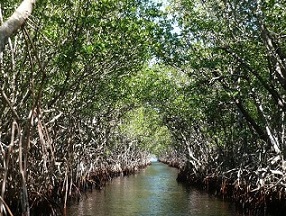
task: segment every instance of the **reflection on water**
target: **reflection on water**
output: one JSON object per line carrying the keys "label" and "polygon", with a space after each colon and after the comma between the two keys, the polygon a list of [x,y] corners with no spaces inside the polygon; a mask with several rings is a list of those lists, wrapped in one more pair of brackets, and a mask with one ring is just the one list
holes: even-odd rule
{"label": "reflection on water", "polygon": [[133,216],[150,216],[154,215],[181,216],[185,215],[200,216],[228,216],[239,215],[235,211],[234,207],[228,203],[216,198],[212,197],[205,193],[192,188],[188,188],[176,182],[177,170],[160,163],[153,163],[152,165],[138,174],[127,177],[116,178],[101,191],[94,191],[76,205],[71,206],[68,210],[68,215],[75,216]]}

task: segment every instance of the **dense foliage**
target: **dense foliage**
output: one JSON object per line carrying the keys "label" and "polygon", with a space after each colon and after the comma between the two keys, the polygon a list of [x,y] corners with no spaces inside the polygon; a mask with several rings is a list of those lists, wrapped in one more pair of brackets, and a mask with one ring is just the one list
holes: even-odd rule
{"label": "dense foliage", "polygon": [[[218,181],[229,183],[220,185],[219,193],[235,197],[242,206],[263,208],[276,202],[281,202],[280,207],[285,206],[285,162],[285,69],[285,36],[284,23],[279,21],[286,16],[282,9],[286,5],[279,1],[187,1],[173,1],[172,12],[181,28],[180,38],[185,46],[183,50],[185,63],[180,69],[188,75],[191,81],[189,89],[194,98],[190,101],[197,102],[199,109],[196,115],[190,115],[190,119],[182,119],[180,113],[172,124],[177,125],[175,130],[180,136],[179,144],[184,143],[187,160],[185,170],[191,181],[199,181],[209,184],[210,179],[215,182],[214,176],[223,178]],[[231,189],[235,193],[230,193]]]}
{"label": "dense foliage", "polygon": [[[45,205],[45,211],[52,215],[58,214],[52,203],[60,201],[65,209],[68,200],[86,187],[87,183],[93,184],[107,178],[106,173],[128,173],[148,164],[151,153],[180,168],[182,174],[189,181],[207,184],[217,178],[220,193],[227,194],[227,183],[231,185],[237,199],[244,205],[264,206],[270,200],[285,198],[285,153],[285,92],[286,88],[285,37],[285,3],[276,0],[260,1],[196,0],[192,1],[174,0],[162,5],[152,1],[122,0],[73,0],[43,1],[23,0],[33,6],[32,15],[25,19],[18,30],[8,39],[3,40],[0,34],[0,49],[5,43],[4,50],[0,55],[0,173],[1,177],[0,212],[5,215],[11,210],[14,214],[39,215],[38,209]],[[18,5],[19,1],[5,1],[0,3],[0,33],[5,32],[5,22]],[[260,200],[261,194],[275,194]],[[255,197],[250,202],[249,196]]]}
{"label": "dense foliage", "polygon": [[[139,139],[124,132],[128,126],[121,126],[121,120],[125,113],[138,107],[127,87],[129,77],[145,68],[161,39],[157,37],[164,29],[160,19],[165,15],[159,10],[160,6],[148,1],[38,1],[32,15],[15,35],[5,42],[5,49],[0,58],[1,72],[0,134],[1,148],[1,212],[5,214],[11,210],[15,213],[29,215],[32,208],[32,214],[57,214],[53,202],[62,202],[65,208],[68,198],[72,196],[87,183],[93,181],[92,176],[100,173],[103,178],[106,172],[129,172],[149,163],[150,148],[145,147],[151,143],[132,144]],[[1,3],[1,13],[6,20],[14,11],[18,1]],[[158,125],[155,136],[162,136],[169,133]],[[37,208],[41,209],[42,204],[46,210],[41,213],[37,212]]]}

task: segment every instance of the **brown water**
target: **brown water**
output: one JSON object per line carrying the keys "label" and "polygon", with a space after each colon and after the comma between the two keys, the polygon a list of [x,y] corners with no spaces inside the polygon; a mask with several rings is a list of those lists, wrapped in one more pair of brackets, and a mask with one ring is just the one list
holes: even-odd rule
{"label": "brown water", "polygon": [[220,199],[211,196],[206,193],[193,188],[189,188],[176,182],[176,177],[178,172],[175,168],[171,168],[163,164],[155,162],[149,167],[138,174],[127,177],[120,177],[115,179],[100,191],[95,191],[87,195],[87,198],[85,198],[77,204],[72,206],[68,210],[68,216],[162,216],[221,216],[234,216],[239,215],[235,210],[233,205]]}

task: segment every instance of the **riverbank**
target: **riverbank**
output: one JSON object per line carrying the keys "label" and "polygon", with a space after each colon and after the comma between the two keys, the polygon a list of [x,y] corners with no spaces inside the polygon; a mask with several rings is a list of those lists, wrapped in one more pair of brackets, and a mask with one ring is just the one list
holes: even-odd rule
{"label": "riverbank", "polygon": [[[151,164],[151,162],[145,160],[142,162],[131,163],[127,166],[123,166],[118,163],[112,164],[102,163],[101,166],[95,167],[91,170],[84,172],[80,175],[70,175],[66,178],[60,178],[54,179],[53,184],[46,187],[47,182],[42,182],[42,191],[38,193],[32,190],[28,193],[30,209],[29,216],[44,216],[48,215],[52,216],[67,215],[66,211],[67,207],[73,204],[78,202],[89,192],[93,192],[93,190],[100,190],[104,188],[107,183],[120,176],[126,176],[134,174],[139,172]],[[19,199],[16,197],[10,197],[8,192],[6,196],[7,204],[9,207],[11,212],[11,216],[21,215],[21,206],[19,206]],[[48,187],[48,190],[43,189]]]}
{"label": "riverbank", "polygon": [[[151,162],[144,161],[143,163],[135,163],[132,165],[125,166],[121,166],[120,163],[115,164],[102,168],[98,168],[93,171],[89,173],[87,177],[83,176],[77,182],[77,186],[73,187],[72,193],[70,194],[67,206],[68,207],[79,201],[82,197],[84,197],[86,192],[93,192],[93,190],[101,190],[105,187],[107,183],[111,181],[115,178],[122,176],[127,176],[132,175],[139,172],[143,169],[152,164],[151,163]],[[63,210],[63,215],[65,216],[69,216],[66,212],[67,208],[62,208]]]}
{"label": "riverbank", "polygon": [[[181,167],[180,163],[176,159],[168,160],[161,157],[160,161],[172,167],[178,168],[179,172],[177,177],[177,181],[203,190],[222,199],[232,201],[236,206],[238,211],[244,213],[251,215],[272,215],[279,216],[285,215],[286,209],[286,194],[285,186],[280,184],[277,180],[280,174],[278,171],[262,169],[258,171],[251,171],[247,169],[239,168],[230,170],[226,172],[209,173],[208,175],[201,175],[197,172],[196,174],[185,167]],[[269,181],[261,181],[262,177]],[[272,178],[276,176],[276,181]],[[271,174],[272,180],[270,177]]]}
{"label": "riverbank", "polygon": [[[221,175],[215,175],[215,174],[202,177],[197,176],[193,173],[183,170],[181,170],[178,175],[177,180],[199,188],[207,191],[212,194],[224,199],[230,200],[236,204],[238,210],[251,215],[266,215],[270,214],[277,215],[285,215],[286,205],[285,188],[277,185],[271,188],[265,187],[257,188],[253,188],[250,184],[245,178],[241,177],[241,181],[237,180],[236,173],[233,169],[233,172],[225,173]],[[249,175],[247,178],[251,178]]]}

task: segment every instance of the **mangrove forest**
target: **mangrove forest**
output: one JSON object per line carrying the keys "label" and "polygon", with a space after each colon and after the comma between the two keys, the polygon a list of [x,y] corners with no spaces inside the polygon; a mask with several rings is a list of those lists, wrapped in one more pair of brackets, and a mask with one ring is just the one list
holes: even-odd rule
{"label": "mangrove forest", "polygon": [[67,208],[71,203],[84,198],[84,194],[95,189],[101,189],[113,178],[138,172],[149,165],[151,155],[180,170],[176,180],[199,188],[236,204],[238,208],[250,215],[261,215],[269,213],[282,216],[286,209],[286,101],[286,2],[277,0],[43,0],[0,0],[0,216],[16,216],[67,215]]}

